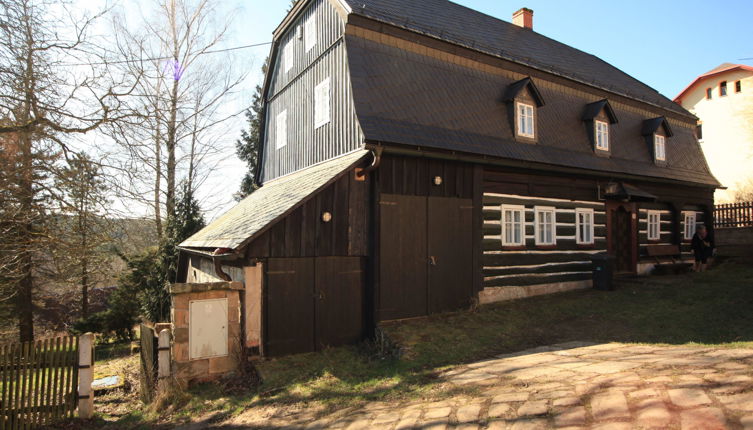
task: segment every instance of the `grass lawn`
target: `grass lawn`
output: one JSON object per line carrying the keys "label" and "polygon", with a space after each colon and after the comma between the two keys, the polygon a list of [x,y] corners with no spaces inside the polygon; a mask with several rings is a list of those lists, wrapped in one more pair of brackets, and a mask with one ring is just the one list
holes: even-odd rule
{"label": "grass lawn", "polygon": [[[483,306],[476,311],[451,313],[391,324],[383,328],[389,337],[404,348],[401,359],[382,359],[367,345],[333,348],[323,352],[260,361],[256,364],[265,381],[258,387],[251,389],[235,389],[230,393],[221,384],[206,384],[192,388],[182,407],[162,416],[161,420],[178,421],[213,411],[229,416],[249,409],[282,406],[289,408],[314,408],[322,413],[348,406],[356,406],[372,400],[435,398],[458,394],[436,376],[446,367],[531,347],[575,340],[605,342],[609,341],[663,344],[693,344],[753,347],[753,265],[728,261],[706,273],[638,278],[620,282],[616,292],[585,290]],[[157,418],[136,411],[113,424],[135,428]]]}

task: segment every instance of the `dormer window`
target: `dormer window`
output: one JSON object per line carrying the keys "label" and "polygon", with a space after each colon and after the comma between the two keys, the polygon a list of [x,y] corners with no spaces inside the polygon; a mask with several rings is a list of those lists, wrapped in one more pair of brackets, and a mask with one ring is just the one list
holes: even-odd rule
{"label": "dormer window", "polygon": [[510,127],[514,137],[518,140],[528,143],[535,143],[538,138],[537,127],[537,108],[544,106],[543,98],[530,78],[525,78],[509,85],[505,92],[502,100],[508,104],[508,116]]}
{"label": "dormer window", "polygon": [[646,138],[649,150],[653,154],[654,163],[661,166],[667,165],[667,139],[673,136],[672,130],[665,117],[658,117],[644,121],[643,126],[642,133]]}
{"label": "dormer window", "polygon": [[608,101],[605,99],[593,103],[587,104],[584,111],[582,118],[586,126],[586,130],[594,152],[598,155],[609,156],[610,152],[610,125],[618,122],[617,118]]}
{"label": "dormer window", "polygon": [[719,85],[719,93],[721,97],[727,96],[727,83],[726,81],[722,81]]}
{"label": "dormer window", "polygon": [[535,138],[534,121],[534,109],[532,105],[521,103],[516,103],[517,107],[517,135],[530,138]]}
{"label": "dormer window", "polygon": [[609,126],[606,122],[600,121],[595,121],[596,147],[597,150],[609,151]]}

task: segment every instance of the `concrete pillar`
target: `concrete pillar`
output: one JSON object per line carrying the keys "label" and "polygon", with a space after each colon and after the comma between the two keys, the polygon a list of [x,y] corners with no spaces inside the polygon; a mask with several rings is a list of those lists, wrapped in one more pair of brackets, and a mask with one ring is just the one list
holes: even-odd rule
{"label": "concrete pillar", "polygon": [[170,341],[170,329],[164,329],[158,333],[158,379],[162,380],[169,377],[171,373]]}
{"label": "concrete pillar", "polygon": [[92,418],[94,410],[93,404],[94,394],[92,389],[93,375],[94,336],[91,332],[79,336],[79,372],[78,391],[79,397],[78,409],[79,417],[83,419],[88,419]]}

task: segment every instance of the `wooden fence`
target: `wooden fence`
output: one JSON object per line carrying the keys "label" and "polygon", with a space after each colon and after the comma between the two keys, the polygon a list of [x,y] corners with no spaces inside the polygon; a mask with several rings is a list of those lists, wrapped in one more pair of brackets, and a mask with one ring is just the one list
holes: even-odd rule
{"label": "wooden fence", "polygon": [[79,344],[77,336],[69,336],[39,341],[4,345],[0,346],[0,430],[28,429],[42,425],[47,425],[63,418],[72,417],[78,403],[78,391]]}
{"label": "wooden fence", "polygon": [[714,224],[716,228],[752,227],[753,227],[753,202],[744,202],[740,203],[720,204],[715,206],[714,211]]}

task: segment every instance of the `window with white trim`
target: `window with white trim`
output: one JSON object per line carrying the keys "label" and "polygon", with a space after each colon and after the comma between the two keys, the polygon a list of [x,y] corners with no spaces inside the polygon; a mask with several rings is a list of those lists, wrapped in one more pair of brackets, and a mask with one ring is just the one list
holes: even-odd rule
{"label": "window with white trim", "polygon": [[655,157],[657,161],[666,161],[666,144],[665,137],[658,134],[654,136],[654,143]]}
{"label": "window with white trim", "polygon": [[286,73],[290,71],[293,65],[294,61],[294,48],[293,50],[294,43],[294,39],[291,38],[286,44],[283,49],[283,66]]}
{"label": "window with white trim", "polygon": [[609,127],[608,123],[601,121],[595,121],[596,148],[605,151],[609,151]]}
{"label": "window with white trim", "polygon": [[534,106],[527,104],[518,102],[516,105],[517,116],[518,134],[520,136],[532,138],[535,138],[534,121]]}
{"label": "window with white trim", "polygon": [[576,208],[576,244],[585,245],[589,245],[594,244],[594,210],[589,208]]}
{"label": "window with white trim", "polygon": [[648,211],[647,220],[647,234],[648,240],[659,240],[660,238],[661,229],[660,228],[661,216],[659,211]]}
{"label": "window with white trim", "polygon": [[696,212],[684,212],[684,240],[691,240],[696,232]]}
{"label": "window with white trim", "polygon": [[502,205],[501,208],[502,217],[501,222],[501,238],[503,246],[525,246],[525,207],[517,205]]}
{"label": "window with white trim", "polygon": [[556,245],[556,211],[554,207],[534,206],[535,218],[535,241],[536,245]]}
{"label": "window with white trim", "polygon": [[325,79],[315,87],[314,96],[314,125],[316,129],[330,122],[330,79],[329,77]]}
{"label": "window with white trim", "polygon": [[316,16],[313,12],[310,17],[305,21],[304,40],[305,47],[305,51],[308,52],[317,44],[317,35],[316,20]]}
{"label": "window with white trim", "polygon": [[277,150],[283,147],[287,144],[287,110],[284,110],[276,116],[275,131],[276,129],[276,137],[275,141]]}

